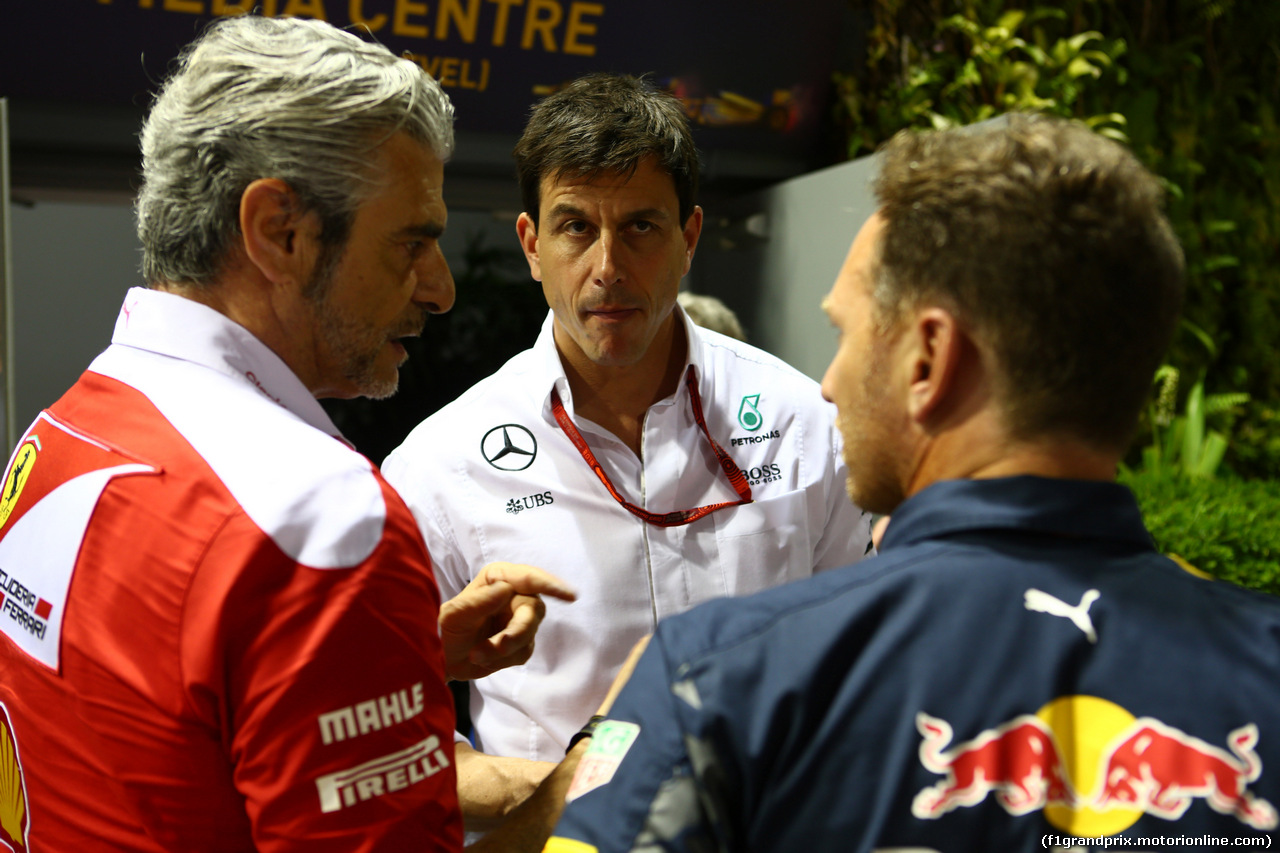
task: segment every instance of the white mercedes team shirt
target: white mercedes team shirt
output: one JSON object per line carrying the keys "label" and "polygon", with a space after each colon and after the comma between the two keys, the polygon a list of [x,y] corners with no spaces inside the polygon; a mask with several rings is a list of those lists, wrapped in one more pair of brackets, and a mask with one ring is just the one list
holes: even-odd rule
{"label": "white mercedes team shirt", "polygon": [[689,339],[687,370],[695,371],[708,431],[747,475],[754,502],[719,510],[688,525],[665,528],[645,523],[616,502],[556,422],[549,402],[553,388],[618,492],[635,505],[659,513],[738,499],[695,421],[685,383],[646,413],[640,457],[606,429],[575,415],[572,396],[553,338],[550,313],[535,345],[419,425],[384,462],[383,474],[410,506],[423,531],[445,600],[455,595],[490,561],[510,561],[538,566],[567,580],[580,596],[572,605],[550,600],[531,660],[473,683],[471,707],[477,749],[487,753],[548,761],[560,760],[569,739],[594,713],[633,645],[665,618],[714,597],[745,594],[858,561],[870,550],[870,517],[849,502],[833,406],[822,400],[818,384],[775,357],[734,339],[697,327],[677,308]]}

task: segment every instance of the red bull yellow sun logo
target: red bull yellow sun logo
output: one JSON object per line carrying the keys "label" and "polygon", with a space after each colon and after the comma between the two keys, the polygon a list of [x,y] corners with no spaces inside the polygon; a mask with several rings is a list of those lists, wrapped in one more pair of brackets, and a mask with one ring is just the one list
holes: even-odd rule
{"label": "red bull yellow sun logo", "polygon": [[1225,750],[1149,717],[1137,718],[1117,704],[1092,696],[1067,696],[1048,703],[1035,713],[1021,716],[952,747],[953,731],[949,723],[920,712],[916,723],[923,739],[918,752],[925,768],[944,777],[915,796],[911,810],[917,818],[936,819],[957,808],[975,806],[991,795],[1009,814],[1020,815],[1041,810],[1050,824],[1072,836],[1097,837],[1123,832],[1145,814],[1176,821],[1199,798],[1219,813],[1231,815],[1257,830],[1272,830],[1278,824],[1276,808],[1247,789],[1263,770],[1255,749],[1259,735],[1255,724],[1246,724],[1229,733]]}
{"label": "red bull yellow sun logo", "polygon": [[0,848],[6,847],[15,853],[26,853],[29,827],[29,820],[26,805],[25,781],[7,708],[0,702]]}

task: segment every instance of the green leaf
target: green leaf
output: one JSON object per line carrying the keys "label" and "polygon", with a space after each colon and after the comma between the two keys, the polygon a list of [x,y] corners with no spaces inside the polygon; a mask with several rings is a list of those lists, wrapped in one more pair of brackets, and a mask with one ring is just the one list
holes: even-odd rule
{"label": "green leaf", "polygon": [[1101,76],[1101,70],[1082,57],[1077,56],[1068,64],[1067,71],[1068,75],[1073,78],[1088,76],[1096,78]]}
{"label": "green leaf", "polygon": [[943,20],[938,26],[939,30],[946,31],[957,31],[965,34],[973,38],[977,37],[981,29],[980,25],[976,21],[972,21],[961,15],[953,15]]}
{"label": "green leaf", "polygon": [[1206,395],[1205,400],[1205,409],[1207,414],[1215,414],[1232,410],[1247,403],[1252,398],[1250,394],[1241,392]]}
{"label": "green leaf", "polygon": [[1184,452],[1186,443],[1184,437],[1187,431],[1186,417],[1177,416],[1168,429],[1164,452],[1165,456],[1165,461],[1170,468],[1176,468],[1185,462]]}
{"label": "green leaf", "polygon": [[1240,260],[1238,257],[1229,255],[1218,255],[1204,260],[1199,266],[1199,270],[1203,273],[1211,273],[1222,269],[1235,268],[1240,266]]}
{"label": "green leaf", "polygon": [[1002,15],[997,22],[997,26],[1011,33],[1015,32],[1018,30],[1026,16],[1025,12],[1021,10],[1011,10]]}
{"label": "green leaf", "polygon": [[1043,66],[1049,64],[1049,55],[1040,47],[1033,44],[1024,44],[1023,49],[1031,60],[1038,66]]}
{"label": "green leaf", "polygon": [[1100,125],[1107,123],[1113,123],[1124,127],[1128,124],[1125,115],[1118,113],[1106,113],[1087,117],[1084,121],[1090,127],[1095,129]]}
{"label": "green leaf", "polygon": [[1206,436],[1198,458],[1189,472],[1192,476],[1201,477],[1213,477],[1223,458],[1228,445],[1226,438],[1220,433],[1216,431],[1210,431]]}
{"label": "green leaf", "polygon": [[1186,406],[1185,431],[1183,437],[1181,458],[1185,469],[1194,470],[1199,463],[1202,454],[1205,431],[1205,415],[1203,402],[1204,394],[1203,382],[1197,382],[1191,389]]}
{"label": "green leaf", "polygon": [[1204,346],[1211,357],[1217,355],[1217,348],[1212,339],[1204,329],[1186,318],[1182,318],[1179,327],[1189,332]]}
{"label": "green leaf", "polygon": [[1102,34],[1096,31],[1088,31],[1075,35],[1066,41],[1072,51],[1077,52],[1087,43],[1094,40],[1102,40]]}

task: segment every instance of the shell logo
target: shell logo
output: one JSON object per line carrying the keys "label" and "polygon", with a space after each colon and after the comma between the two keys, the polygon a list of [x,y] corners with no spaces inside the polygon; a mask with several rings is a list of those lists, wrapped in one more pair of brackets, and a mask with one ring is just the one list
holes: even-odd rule
{"label": "shell logo", "polygon": [[26,805],[27,801],[24,776],[7,708],[0,702],[0,848],[6,847],[15,853],[28,853],[29,816]]}
{"label": "shell logo", "polygon": [[0,529],[6,523],[16,506],[36,460],[39,449],[39,440],[33,436],[21,445],[15,455],[4,482],[3,490],[0,494]]}

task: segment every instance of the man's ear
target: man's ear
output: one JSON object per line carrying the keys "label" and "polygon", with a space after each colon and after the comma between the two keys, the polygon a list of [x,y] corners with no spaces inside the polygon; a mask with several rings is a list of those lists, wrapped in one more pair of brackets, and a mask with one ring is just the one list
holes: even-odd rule
{"label": "man's ear", "polygon": [[908,412],[913,421],[924,426],[938,422],[964,402],[958,398],[962,393],[962,377],[976,365],[965,363],[978,354],[968,340],[956,317],[942,307],[928,307],[916,313],[908,329],[911,362],[908,401]]}
{"label": "man's ear", "polygon": [[314,213],[302,214],[296,194],[286,183],[278,179],[258,179],[250,184],[242,194],[239,215],[245,253],[249,261],[265,278],[274,283],[307,282],[318,253],[319,221]]}
{"label": "man's ear", "polygon": [[686,257],[683,275],[688,275],[703,225],[703,212],[700,206],[695,206],[693,211],[683,227],[683,237],[686,244]]}
{"label": "man's ear", "polygon": [[537,227],[532,218],[527,212],[522,212],[517,219],[516,227],[517,235],[529,265],[532,278],[537,281],[542,281],[538,243]]}

